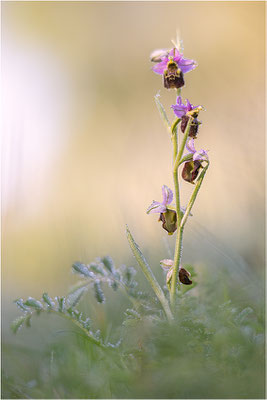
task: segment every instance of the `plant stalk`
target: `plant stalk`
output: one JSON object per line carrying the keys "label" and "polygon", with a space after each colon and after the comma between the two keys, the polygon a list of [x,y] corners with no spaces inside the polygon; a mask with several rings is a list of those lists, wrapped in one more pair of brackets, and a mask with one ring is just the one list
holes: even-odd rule
{"label": "plant stalk", "polygon": [[[178,148],[178,135],[177,131],[178,129],[178,125],[180,121],[181,120],[177,118],[173,124],[172,127],[172,132],[173,152],[173,159],[175,163],[175,161],[177,156]],[[174,177],[175,195],[176,206],[176,210],[179,209],[180,211],[180,195],[179,191],[178,174],[177,167],[176,171],[173,172]],[[181,212],[177,213],[178,224],[180,224],[180,213]]]}
{"label": "plant stalk", "polygon": [[49,312],[53,313],[72,322],[73,323],[83,331],[86,337],[89,341],[102,348],[106,348],[106,346],[104,345],[98,340],[91,335],[80,323],[69,316],[63,313],[51,309]]}
{"label": "plant stalk", "polygon": [[[173,175],[174,183],[176,204],[177,224],[177,233],[175,249],[174,257],[173,272],[171,283],[170,300],[172,308],[174,308],[177,280],[178,272],[182,254],[183,227],[181,224],[181,218],[180,195],[178,175],[178,167],[183,154],[186,143],[189,133],[192,122],[191,116],[188,121],[187,125],[180,148],[178,154],[174,147],[174,161]],[[177,150],[177,134],[176,136],[176,143],[174,141],[174,146],[176,145]]]}
{"label": "plant stalk", "polygon": [[206,166],[203,169],[198,178],[193,192],[188,203],[187,207],[181,222],[181,228],[184,228],[184,226],[190,213],[196,199],[198,193],[201,186],[207,170],[209,166],[209,161]]}
{"label": "plant stalk", "polygon": [[192,123],[193,120],[192,117],[189,117],[189,118],[183,138],[181,145],[181,146],[174,162],[174,171],[178,169],[179,163],[182,157],[186,143]]}
{"label": "plant stalk", "polygon": [[207,170],[209,166],[208,162],[207,164],[203,169],[199,177],[198,178],[193,192],[188,203],[186,210],[179,226],[178,225],[175,251],[173,272],[171,286],[171,291],[170,295],[171,307],[174,308],[175,302],[176,289],[178,272],[181,261],[182,253],[182,248],[183,232],[185,224],[189,215],[191,211],[204,178]]}
{"label": "plant stalk", "polygon": [[174,309],[175,301],[176,290],[178,273],[182,255],[182,249],[183,231],[183,227],[179,226],[177,230],[177,235],[176,240],[175,251],[173,268],[173,272],[171,281],[171,285],[170,300],[172,309]]}

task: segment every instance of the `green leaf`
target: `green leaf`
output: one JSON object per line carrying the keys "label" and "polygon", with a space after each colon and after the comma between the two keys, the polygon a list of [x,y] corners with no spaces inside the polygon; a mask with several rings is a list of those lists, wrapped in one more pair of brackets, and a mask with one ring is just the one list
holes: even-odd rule
{"label": "green leaf", "polygon": [[125,284],[128,285],[132,282],[133,278],[136,273],[136,272],[135,268],[131,267],[126,267],[124,273]]}
{"label": "green leaf", "polygon": [[77,281],[74,285],[73,284],[68,292],[68,295],[74,292],[80,288],[87,286],[88,286],[92,283],[91,282],[90,280],[86,281],[84,279]]}
{"label": "green leaf", "polygon": [[153,289],[156,295],[161,303],[164,310],[168,319],[171,320],[173,319],[172,313],[170,309],[169,304],[164,294],[153,273],[143,255],[139,247],[135,241],[128,228],[128,226],[126,226],[126,235],[130,246],[134,256],[136,259],[143,272]]}
{"label": "green leaf", "polygon": [[171,125],[169,121],[165,110],[159,99],[160,96],[159,93],[155,96],[154,95],[155,102],[163,122],[165,122],[164,123],[168,130],[169,132],[171,129]]}
{"label": "green leaf", "polygon": [[101,259],[101,261],[109,272],[113,274],[115,272],[115,268],[112,258],[110,256],[106,256]]}
{"label": "green leaf", "polygon": [[134,318],[136,319],[140,319],[141,317],[141,316],[136,310],[132,309],[128,309],[123,313],[128,317]]}
{"label": "green leaf", "polygon": [[85,329],[89,330],[91,325],[91,321],[90,318],[87,318],[83,321],[81,321],[82,324]]}
{"label": "green leaf", "polygon": [[25,319],[25,323],[26,327],[31,327],[31,320],[32,314],[30,313],[28,313]]}
{"label": "green leaf", "polygon": [[53,309],[54,309],[55,305],[55,304],[52,299],[47,293],[43,293],[42,297],[44,301],[47,305]]}
{"label": "green leaf", "polygon": [[29,307],[33,308],[39,311],[42,310],[43,310],[43,306],[41,302],[31,297],[30,297],[24,302],[24,306],[25,305]]}
{"label": "green leaf", "polygon": [[236,317],[235,320],[236,322],[241,324],[247,321],[248,317],[251,317],[254,313],[253,309],[251,307],[247,307],[241,311]]}
{"label": "green leaf", "polygon": [[128,319],[124,320],[122,324],[124,327],[133,328],[139,323],[140,323],[140,320],[138,319],[130,318],[126,318]]}
{"label": "green leaf", "polygon": [[26,307],[24,304],[23,299],[16,299],[14,302],[21,311],[27,311],[25,312],[29,311],[29,307]]}
{"label": "green leaf", "polygon": [[117,291],[119,286],[118,287],[118,282],[117,284],[116,280],[110,280],[109,282],[109,286],[115,291]]}
{"label": "green leaf", "polygon": [[22,315],[17,318],[12,322],[11,327],[12,331],[16,334],[19,329],[21,328],[27,317],[27,315]]}
{"label": "green leaf", "polygon": [[97,302],[102,303],[106,302],[105,301],[105,297],[103,292],[101,288],[100,281],[98,280],[96,281],[95,281],[94,285],[95,295]]}
{"label": "green leaf", "polygon": [[94,278],[94,273],[91,271],[89,269],[86,265],[79,262],[77,262],[72,265],[73,271],[82,275],[86,277],[93,278]]}
{"label": "green leaf", "polygon": [[70,307],[75,307],[79,302],[84,294],[87,290],[87,287],[84,286],[84,287],[79,288],[75,291],[68,295],[67,300],[68,303]]}
{"label": "green leaf", "polygon": [[90,265],[89,263],[89,268],[93,273],[102,275],[103,276],[105,275],[105,271],[103,270],[102,266],[99,265],[95,263],[91,263]]}
{"label": "green leaf", "polygon": [[122,339],[120,339],[116,342],[118,343],[113,344],[109,342],[107,343],[106,347],[115,348],[121,347],[120,346],[122,342]]}
{"label": "green leaf", "polygon": [[177,130],[178,125],[181,120],[180,118],[176,118],[171,127],[172,134],[174,134]]}
{"label": "green leaf", "polygon": [[68,312],[73,319],[78,320],[79,320],[80,317],[82,313],[75,309],[73,310],[70,306],[66,311]]}
{"label": "green leaf", "polygon": [[119,281],[120,281],[121,277],[120,273],[118,272],[120,271],[115,270],[117,271],[114,271],[113,275],[116,280]]}
{"label": "green leaf", "polygon": [[58,311],[63,313],[65,310],[65,304],[66,300],[65,297],[56,297],[56,298],[58,302]]}

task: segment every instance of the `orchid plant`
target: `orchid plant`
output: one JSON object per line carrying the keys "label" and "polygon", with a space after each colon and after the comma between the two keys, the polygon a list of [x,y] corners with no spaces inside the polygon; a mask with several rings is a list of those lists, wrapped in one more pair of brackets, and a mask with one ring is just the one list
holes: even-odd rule
{"label": "orchid plant", "polygon": [[[161,287],[127,226],[127,237],[134,256],[155,293],[166,315],[168,321],[172,322],[175,309],[175,300],[179,284],[189,285],[193,287],[190,273],[182,265],[182,245],[184,228],[193,206],[209,165],[207,150],[196,150],[195,143],[200,123],[198,116],[203,107],[199,106],[193,106],[188,100],[184,104],[181,95],[181,89],[184,85],[184,75],[195,69],[197,65],[194,60],[184,58],[177,41],[171,50],[157,50],[151,54],[151,61],[155,63],[152,71],[163,76],[163,84],[166,89],[175,89],[177,93],[176,104],[171,106],[175,116],[171,125],[159,98],[159,93],[155,97],[156,105],[165,124],[173,144],[173,170],[174,192],[166,185],[162,185],[162,201],[153,201],[147,210],[147,214],[158,213],[163,229],[170,235],[176,234],[176,243],[173,259],[166,259],[159,262],[166,274],[166,291]],[[40,301],[30,297],[26,300],[18,299],[14,301],[23,314],[12,323],[12,328],[15,333],[22,325],[29,326],[33,315],[38,315],[43,312],[54,313],[71,321],[82,330],[88,340],[101,347],[117,347],[109,343],[105,345],[102,339],[91,328],[90,318],[84,316],[76,307],[89,288],[93,289],[97,303],[105,303],[105,297],[101,286],[108,285],[115,291],[120,290],[128,297],[134,308],[126,311],[126,318],[141,319],[139,311],[150,309],[154,319],[158,318],[157,311],[148,305],[144,294],[137,289],[138,282],[134,280],[135,269],[123,266],[117,268],[109,256],[99,259],[87,265],[79,262],[74,263],[72,269],[82,279],[70,291],[67,296],[51,298],[45,291]],[[186,208],[181,206],[180,181],[178,174],[179,167],[182,167],[181,178],[195,186]],[[150,297],[150,302],[154,303],[154,299]]]}
{"label": "orchid plant", "polygon": [[[174,113],[174,121],[170,123],[165,110],[159,99],[159,93],[155,97],[156,105],[165,124],[173,144],[173,174],[174,192],[164,184],[162,188],[162,202],[153,201],[147,210],[147,214],[158,213],[163,229],[170,235],[176,234],[176,242],[173,260],[162,260],[160,263],[163,269],[167,271],[166,282],[170,295],[170,306],[162,291],[158,290],[159,286],[152,272],[127,228],[128,239],[136,258],[153,288],[157,287],[156,293],[164,308],[168,318],[172,320],[172,314],[175,309],[175,299],[180,284],[191,285],[190,274],[182,265],[182,253],[184,228],[196,199],[209,165],[208,154],[206,150],[196,150],[195,143],[201,122],[198,120],[199,112],[205,109],[201,106],[193,106],[188,99],[184,103],[181,96],[181,90],[185,83],[184,75],[196,68],[197,64],[194,60],[185,58],[181,52],[181,43],[177,40],[172,49],[166,50],[155,50],[151,55],[150,59],[155,64],[152,69],[156,73],[162,76],[164,87],[169,90],[174,89],[177,95],[176,103],[170,107]],[[181,178],[194,186],[191,196],[185,208],[181,206],[179,167],[182,167]]]}

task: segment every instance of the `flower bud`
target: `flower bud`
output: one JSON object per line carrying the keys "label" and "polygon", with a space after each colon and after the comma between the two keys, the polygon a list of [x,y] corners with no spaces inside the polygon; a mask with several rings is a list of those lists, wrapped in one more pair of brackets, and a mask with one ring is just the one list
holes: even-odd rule
{"label": "flower bud", "polygon": [[189,278],[191,275],[188,271],[183,268],[180,267],[179,272],[179,279],[181,283],[187,285],[191,285],[192,283],[192,282]]}
{"label": "flower bud", "polygon": [[194,184],[194,180],[197,178],[199,171],[199,170],[202,166],[200,161],[198,160],[194,160],[196,161],[191,161],[185,162],[182,172],[182,178],[186,181],[190,183]]}
{"label": "flower bud", "polygon": [[169,270],[173,265],[173,260],[169,259],[164,259],[160,261],[160,266],[161,266],[163,270],[168,271],[169,271]]}
{"label": "flower bud", "polygon": [[150,58],[151,62],[157,63],[162,62],[162,60],[166,57],[168,57],[168,50],[164,49],[157,49],[150,54]]}
{"label": "flower bud", "polygon": [[165,259],[160,261],[160,264],[163,270],[167,272],[166,277],[166,284],[170,291],[171,287],[171,281],[173,270],[173,263],[174,261],[170,259]]}
{"label": "flower bud", "polygon": [[162,227],[171,235],[176,231],[177,227],[177,216],[176,211],[168,209],[164,213],[160,213],[160,216],[159,221],[162,221]]}

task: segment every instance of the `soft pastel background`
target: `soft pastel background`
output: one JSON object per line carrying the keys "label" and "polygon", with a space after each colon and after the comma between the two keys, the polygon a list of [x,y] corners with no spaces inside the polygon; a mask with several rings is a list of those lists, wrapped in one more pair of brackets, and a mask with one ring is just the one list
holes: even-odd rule
{"label": "soft pastel background", "polygon": [[[125,223],[129,226],[157,274],[159,270],[158,260],[167,257],[175,242],[161,228],[155,215],[146,216],[145,212],[152,199],[160,200],[162,183],[173,187],[171,173],[171,143],[157,112],[153,97],[161,89],[161,98],[171,118],[170,105],[175,102],[175,92],[163,89],[160,76],[151,72],[149,53],[157,48],[169,47],[178,29],[183,40],[185,57],[196,59],[199,67],[187,75],[183,95],[195,104],[203,104],[207,110],[201,114],[202,123],[196,147],[209,149],[211,165],[185,232],[184,260],[194,264],[201,275],[201,265],[212,264],[215,274],[223,263],[229,265],[229,280],[237,268],[247,266],[259,275],[263,274],[264,252],[264,70],[264,2],[27,2],[2,2],[2,64],[4,115],[2,202],[2,295],[4,340],[23,342],[24,333],[12,339],[9,330],[10,319],[19,313],[11,302],[15,298],[31,295],[39,297],[45,288],[52,295],[65,293],[73,279],[70,273],[70,266],[74,260],[89,262],[98,256],[109,254],[119,263],[134,264],[125,236]],[[188,197],[192,185],[183,183],[184,200]]]}

